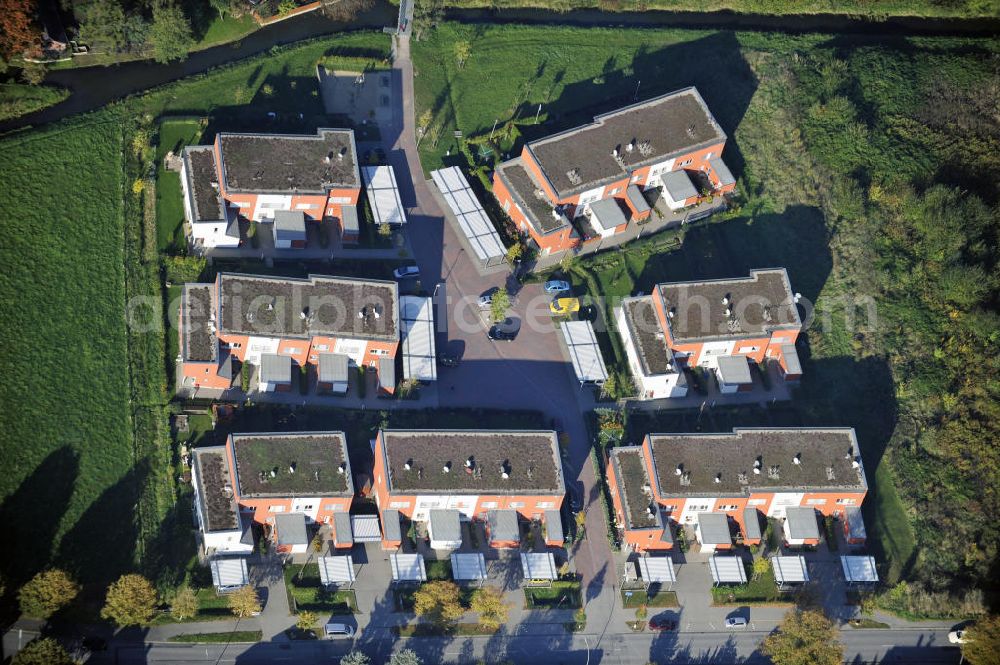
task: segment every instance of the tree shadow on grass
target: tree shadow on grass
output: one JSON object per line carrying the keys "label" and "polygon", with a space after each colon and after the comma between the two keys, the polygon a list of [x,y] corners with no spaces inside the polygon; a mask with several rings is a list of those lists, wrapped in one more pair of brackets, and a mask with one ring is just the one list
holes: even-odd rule
{"label": "tree shadow on grass", "polygon": [[16,595],[19,587],[50,563],[55,536],[73,493],[79,472],[79,454],[66,444],[50,453],[21,483],[17,490],[5,498],[0,506],[0,524],[4,525],[6,546],[0,549],[0,571],[5,582],[6,592],[0,601],[0,621],[7,622],[18,617]]}

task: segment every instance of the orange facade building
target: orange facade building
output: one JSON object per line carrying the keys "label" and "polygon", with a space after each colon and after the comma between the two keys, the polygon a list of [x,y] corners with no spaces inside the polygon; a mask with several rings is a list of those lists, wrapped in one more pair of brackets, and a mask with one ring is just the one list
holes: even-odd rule
{"label": "orange facade building", "polygon": [[[315,222],[326,220],[342,229],[350,226],[350,220],[355,219],[361,184],[353,130],[320,128],[315,135],[297,135],[218,133],[213,146],[190,146],[183,154],[181,177],[186,217],[191,224],[192,243],[205,248],[238,246],[241,241],[240,220],[257,222],[273,227],[278,213],[300,213],[300,221]],[[271,227],[277,249],[305,246],[305,231],[293,241],[284,238]]]}
{"label": "orange facade building", "polygon": [[[760,517],[792,522],[786,510],[796,508],[792,534],[785,529],[786,545],[815,544],[814,533],[800,534],[795,531],[802,525],[809,532],[808,515],[829,515],[845,520],[850,509],[861,506],[867,492],[867,483],[853,428],[735,429],[731,434],[648,434],[640,447],[613,448],[608,457],[608,479],[614,505],[616,526],[621,530],[625,544],[637,551],[672,549],[677,525],[693,527],[703,549],[731,549],[733,536],[749,545],[760,541]],[[725,517],[723,537],[718,537],[720,515]]]}
{"label": "orange facade building", "polygon": [[181,370],[184,387],[191,389],[229,390],[241,367],[257,368],[257,381],[250,389],[265,392],[289,388],[293,373],[301,368],[316,368],[325,354],[346,356],[350,365],[376,373],[381,390],[392,394],[395,386],[395,360],[400,340],[398,292],[396,282],[314,275],[302,279],[220,273],[213,283],[186,284],[183,291],[179,318]]}
{"label": "orange facade building", "polygon": [[659,188],[668,207],[675,210],[698,203],[703,197],[730,193],[736,182],[721,157],[727,138],[696,89],[691,87],[595,117],[595,122],[526,144],[520,156],[500,164],[493,175],[494,195],[520,231],[535,243],[544,255],[578,247],[586,237],[607,236],[623,232],[628,225],[600,223],[589,207],[596,201],[612,199],[631,221],[643,221],[652,212],[643,192]]}
{"label": "orange facade building", "polygon": [[562,505],[566,490],[555,431],[482,431],[460,430],[422,431],[381,430],[375,440],[374,457],[374,495],[381,511],[392,510],[415,522],[429,522],[433,513],[455,511],[460,521],[476,520],[489,524],[494,546],[510,546],[517,543],[510,526],[511,512],[521,520],[539,520],[554,519]]}

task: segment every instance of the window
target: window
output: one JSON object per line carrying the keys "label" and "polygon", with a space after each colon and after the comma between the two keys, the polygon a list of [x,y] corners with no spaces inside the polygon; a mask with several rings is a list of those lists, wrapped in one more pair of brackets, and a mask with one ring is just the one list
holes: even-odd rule
{"label": "window", "polygon": [[816,498],[812,499],[808,499],[806,503],[809,505],[825,505],[827,501],[825,498],[820,499]]}
{"label": "window", "polygon": [[508,213],[510,208],[510,201],[509,199],[505,199],[503,205],[503,209],[505,213]]}
{"label": "window", "polygon": [[300,508],[300,510],[305,511],[310,511],[314,508],[313,507],[312,505],[305,505]]}
{"label": "window", "polygon": [[318,356],[314,354],[309,356],[309,360],[314,363],[318,361]]}
{"label": "window", "polygon": [[713,158],[714,154],[713,152],[708,152],[705,156],[705,160],[709,160]]}
{"label": "window", "polygon": [[680,169],[681,168],[691,165],[693,163],[693,159],[690,158],[681,162],[677,165]]}
{"label": "window", "polygon": [[295,209],[298,210],[308,210],[315,209],[319,207],[317,204],[303,203],[299,203],[301,204],[296,204]]}
{"label": "window", "polygon": [[547,502],[536,502],[536,508],[541,510],[547,509],[554,508],[554,502],[545,501]]}
{"label": "window", "polygon": [[664,512],[668,513],[668,514],[673,512],[675,510],[675,506],[673,505],[664,505],[662,508]]}
{"label": "window", "polygon": [[511,502],[509,505],[510,508],[522,508],[526,505],[525,504],[524,502]]}
{"label": "window", "polygon": [[484,509],[494,509],[498,507],[498,503],[494,501],[486,501],[481,503],[481,507]]}
{"label": "window", "polygon": [[758,499],[751,499],[747,501],[748,505],[753,506],[765,505],[767,501],[764,499],[756,498]]}
{"label": "window", "polygon": [[329,512],[333,512],[338,511],[340,507],[339,506],[338,504],[325,504],[323,507],[325,511]]}
{"label": "window", "polygon": [[617,195],[620,191],[620,188],[614,188],[608,193],[610,197],[611,196]]}
{"label": "window", "polygon": [[855,505],[857,501],[855,498],[841,498],[836,500],[837,505]]}
{"label": "window", "polygon": [[637,183],[641,179],[641,175],[639,174],[634,174],[631,179],[631,183]]}
{"label": "window", "polygon": [[283,505],[276,505],[272,506],[269,506],[269,512],[275,513],[279,513],[284,512],[285,508]]}
{"label": "window", "polygon": [[734,504],[729,504],[725,505],[721,505],[717,507],[717,511],[734,511],[738,509],[738,505]]}
{"label": "window", "polygon": [[390,508],[397,509],[407,509],[410,507],[410,503],[406,501],[395,501],[390,503]]}
{"label": "window", "polygon": [[287,355],[299,355],[302,351],[301,349],[294,347],[289,347],[282,352]]}
{"label": "window", "polygon": [[710,507],[706,504],[701,505],[692,505],[687,508],[688,512],[693,512],[691,513],[699,512],[703,512],[707,511]]}
{"label": "window", "polygon": [[760,348],[756,346],[750,346],[748,347],[743,347],[739,348],[738,353],[756,353]]}
{"label": "window", "polygon": [[325,344],[317,344],[315,347],[317,351],[327,351],[329,347]]}

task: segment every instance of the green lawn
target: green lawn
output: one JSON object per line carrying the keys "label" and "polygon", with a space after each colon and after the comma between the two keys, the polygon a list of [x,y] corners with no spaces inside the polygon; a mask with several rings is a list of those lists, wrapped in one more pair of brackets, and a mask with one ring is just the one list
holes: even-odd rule
{"label": "green lawn", "polygon": [[577,609],[582,607],[581,586],[578,580],[554,580],[550,587],[524,588],[525,600],[525,608],[530,609]]}
{"label": "green lawn", "polygon": [[428,581],[443,580],[452,580],[452,569],[450,560],[445,559],[443,560],[426,560],[425,564]]}
{"label": "green lawn", "polygon": [[0,564],[8,589],[13,589],[50,561],[75,572],[83,581],[102,581],[131,566],[137,534],[135,506],[144,471],[136,467],[130,435],[126,349],[123,217],[122,123],[115,112],[104,112],[0,140],[0,213],[4,226],[0,254],[0,333],[4,341],[4,380],[0,386],[0,425],[5,433],[0,445],[6,471],[0,479],[0,514],[6,526],[8,542],[15,543]]}
{"label": "green lawn", "polygon": [[258,642],[262,640],[263,635],[262,631],[257,630],[253,631],[240,631],[209,633],[196,633],[176,635],[169,638],[168,641],[172,642],[187,643],[247,643]]}
{"label": "green lawn", "polygon": [[199,50],[223,43],[237,40],[259,28],[260,27],[249,13],[239,18],[228,17],[222,18],[215,15],[193,50]]}
{"label": "green lawn", "polygon": [[676,592],[665,590],[654,590],[653,595],[649,595],[645,589],[622,589],[621,594],[622,604],[624,608],[636,608],[643,606],[658,608],[669,607],[679,607]]}
{"label": "green lawn", "polygon": [[194,617],[181,621],[176,619],[167,612],[157,615],[153,622],[157,625],[221,620],[232,619],[233,615],[228,603],[228,596],[224,594],[218,594],[214,587],[205,587],[197,590],[196,595],[199,607],[198,613]]}
{"label": "green lawn", "polygon": [[16,83],[0,83],[0,121],[12,119],[58,103],[68,97],[69,93],[66,89],[50,86],[39,86]]}
{"label": "green lawn", "polygon": [[354,591],[349,589],[333,591],[327,591],[321,584],[317,562],[303,565],[293,564],[284,569],[284,574],[290,607],[293,612],[309,611],[330,614],[353,614],[358,610]]}
{"label": "green lawn", "polygon": [[180,173],[168,170],[163,166],[163,158],[170,150],[178,155],[185,146],[198,144],[201,132],[201,124],[196,120],[168,120],[160,124],[157,151],[156,209],[157,227],[157,246],[160,252],[174,252],[187,246],[183,228],[184,213]]}
{"label": "green lawn", "polygon": [[719,605],[762,604],[790,603],[790,596],[778,591],[773,571],[769,568],[767,572],[761,575],[756,579],[752,579],[752,572],[748,570],[747,573],[749,580],[746,585],[728,585],[712,587],[711,591],[714,604]]}

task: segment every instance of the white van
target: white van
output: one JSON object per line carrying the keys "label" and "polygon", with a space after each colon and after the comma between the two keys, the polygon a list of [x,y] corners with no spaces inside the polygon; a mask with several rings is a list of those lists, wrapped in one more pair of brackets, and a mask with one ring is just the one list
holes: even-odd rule
{"label": "white van", "polygon": [[354,636],[355,631],[353,627],[342,623],[325,623],[325,635],[326,639],[350,638]]}

